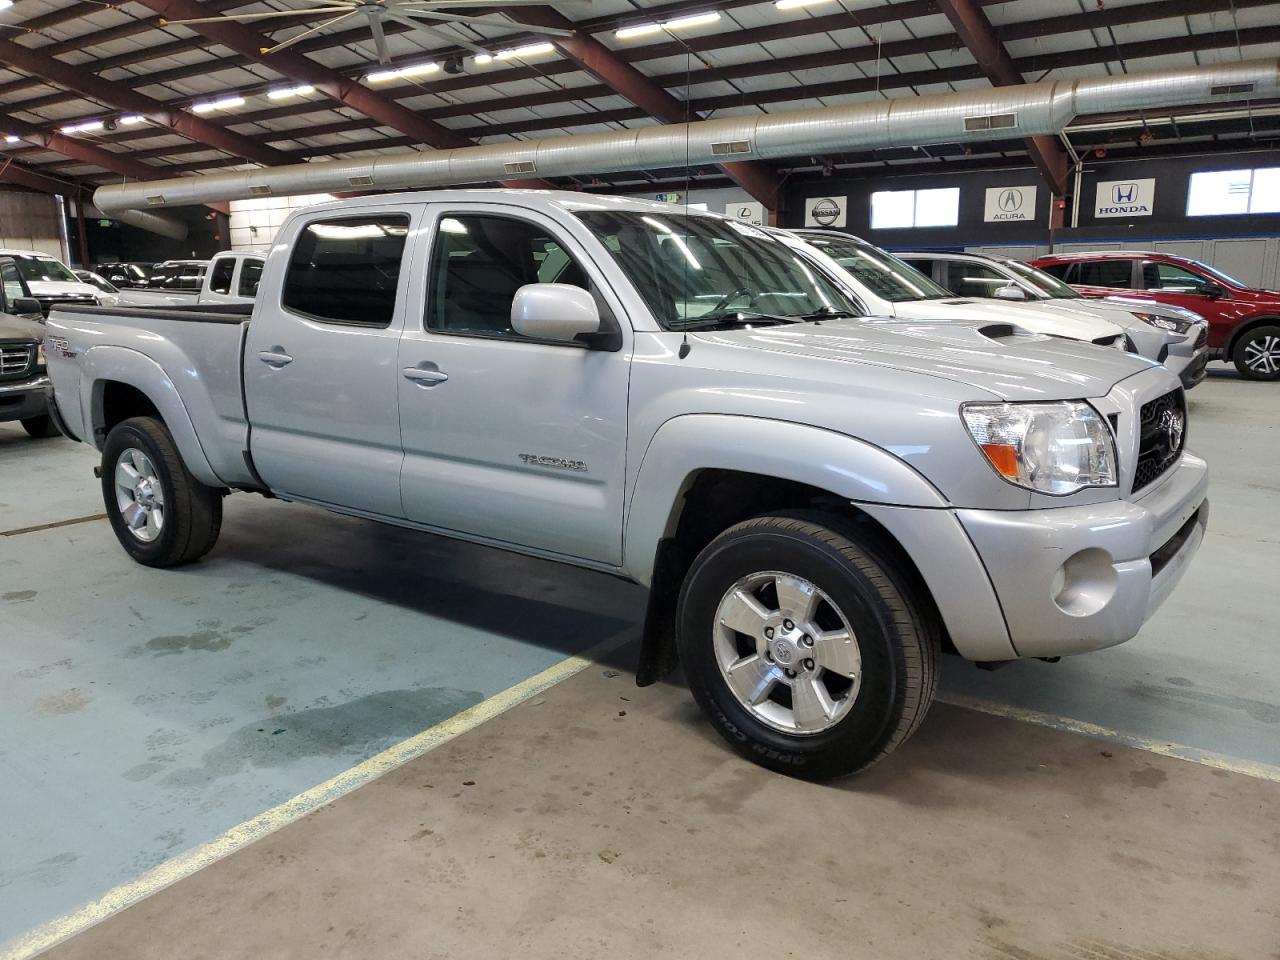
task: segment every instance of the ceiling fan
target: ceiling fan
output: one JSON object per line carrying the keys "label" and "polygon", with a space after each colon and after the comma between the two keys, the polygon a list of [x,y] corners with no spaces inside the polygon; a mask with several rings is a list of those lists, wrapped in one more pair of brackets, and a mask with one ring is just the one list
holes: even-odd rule
{"label": "ceiling fan", "polygon": [[[412,31],[452,44],[457,44],[476,54],[490,54],[489,50],[457,31],[445,31],[440,28],[452,24],[518,27],[524,32],[540,36],[570,36],[571,30],[533,26],[509,19],[500,13],[490,15],[447,12],[452,8],[474,9],[484,6],[473,0],[301,0],[302,6],[297,9],[256,13],[229,13],[217,16],[182,20],[164,20],[164,24],[180,25],[232,21],[246,23],[288,17],[296,18],[301,14],[321,16],[330,14],[334,16],[274,46],[261,48],[264,54],[279,52],[321,31],[362,16],[368,24],[380,64],[390,60],[384,29],[387,20],[407,27]],[[503,6],[546,6],[546,0],[503,0]]]}

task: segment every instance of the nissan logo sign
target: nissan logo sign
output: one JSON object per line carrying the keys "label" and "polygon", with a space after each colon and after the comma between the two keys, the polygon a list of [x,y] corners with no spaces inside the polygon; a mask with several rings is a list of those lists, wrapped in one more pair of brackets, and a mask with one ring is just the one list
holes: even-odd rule
{"label": "nissan logo sign", "polygon": [[832,226],[840,217],[841,210],[836,201],[830,198],[824,198],[816,201],[811,209],[811,216],[815,223],[821,226]]}

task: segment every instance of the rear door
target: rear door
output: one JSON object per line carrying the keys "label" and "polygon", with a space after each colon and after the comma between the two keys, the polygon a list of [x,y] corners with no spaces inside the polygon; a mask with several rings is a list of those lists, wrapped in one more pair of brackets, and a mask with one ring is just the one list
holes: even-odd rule
{"label": "rear door", "polygon": [[[456,204],[431,206],[424,229],[431,246],[424,258],[426,280],[415,285],[398,359],[401,434],[405,453],[402,492],[407,518],[433,527],[611,565],[621,563],[628,384],[632,332],[619,303],[578,239],[550,217],[498,204]],[[520,285],[551,281],[583,287],[593,292],[605,323],[621,329],[622,348],[614,351],[588,349],[581,344],[534,341],[517,334],[509,323],[512,300]]]}
{"label": "rear door", "polygon": [[1077,262],[1067,276],[1067,283],[1079,289],[1085,296],[1100,297],[1116,295],[1118,291],[1133,290],[1135,285],[1134,280],[1135,261],[1131,259],[1113,258],[1092,260],[1084,260]]}
{"label": "rear door", "polygon": [[251,452],[258,472],[274,492],[393,517],[403,516],[399,486],[402,455],[399,426],[397,353],[409,280],[404,269],[422,211],[422,204],[376,206],[356,213],[319,212],[293,220],[277,242],[289,246],[289,256],[273,258],[249,330],[244,361],[246,401],[251,428]]}

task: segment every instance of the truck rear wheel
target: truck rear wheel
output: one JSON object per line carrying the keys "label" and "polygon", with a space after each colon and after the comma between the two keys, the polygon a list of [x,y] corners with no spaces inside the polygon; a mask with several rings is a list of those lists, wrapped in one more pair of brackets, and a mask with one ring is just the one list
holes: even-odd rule
{"label": "truck rear wheel", "polygon": [[222,493],[197,481],[187,469],[167,428],[155,417],[137,417],[120,422],[109,432],[103,452],[101,481],[106,512],[121,545],[139,563],[155,567],[171,567],[197,560],[210,550],[218,538],[222,516]]}
{"label": "truck rear wheel", "polygon": [[940,642],[935,620],[894,565],[869,550],[835,518],[807,515],[762,517],[743,522],[721,533],[695,560],[682,588],[677,615],[679,653],[694,697],[726,740],[742,755],[768,768],[815,780],[861,771],[902,744],[922,722],[935,693]]}
{"label": "truck rear wheel", "polygon": [[21,424],[30,437],[38,439],[57,436],[59,432],[57,428],[53,423],[51,417],[47,415],[38,416],[22,419]]}
{"label": "truck rear wheel", "polygon": [[1240,375],[1248,379],[1271,381],[1280,379],[1280,325],[1267,324],[1253,328],[1244,333],[1234,346],[1232,352],[1232,359]]}

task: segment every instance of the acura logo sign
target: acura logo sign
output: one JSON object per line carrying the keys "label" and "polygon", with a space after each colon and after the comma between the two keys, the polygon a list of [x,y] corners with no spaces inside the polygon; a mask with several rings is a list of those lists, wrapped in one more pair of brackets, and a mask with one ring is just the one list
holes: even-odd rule
{"label": "acura logo sign", "polygon": [[1021,208],[1023,201],[1023,196],[1020,190],[1013,188],[1008,188],[1001,193],[998,203],[1001,210],[1005,212],[1014,212]]}

